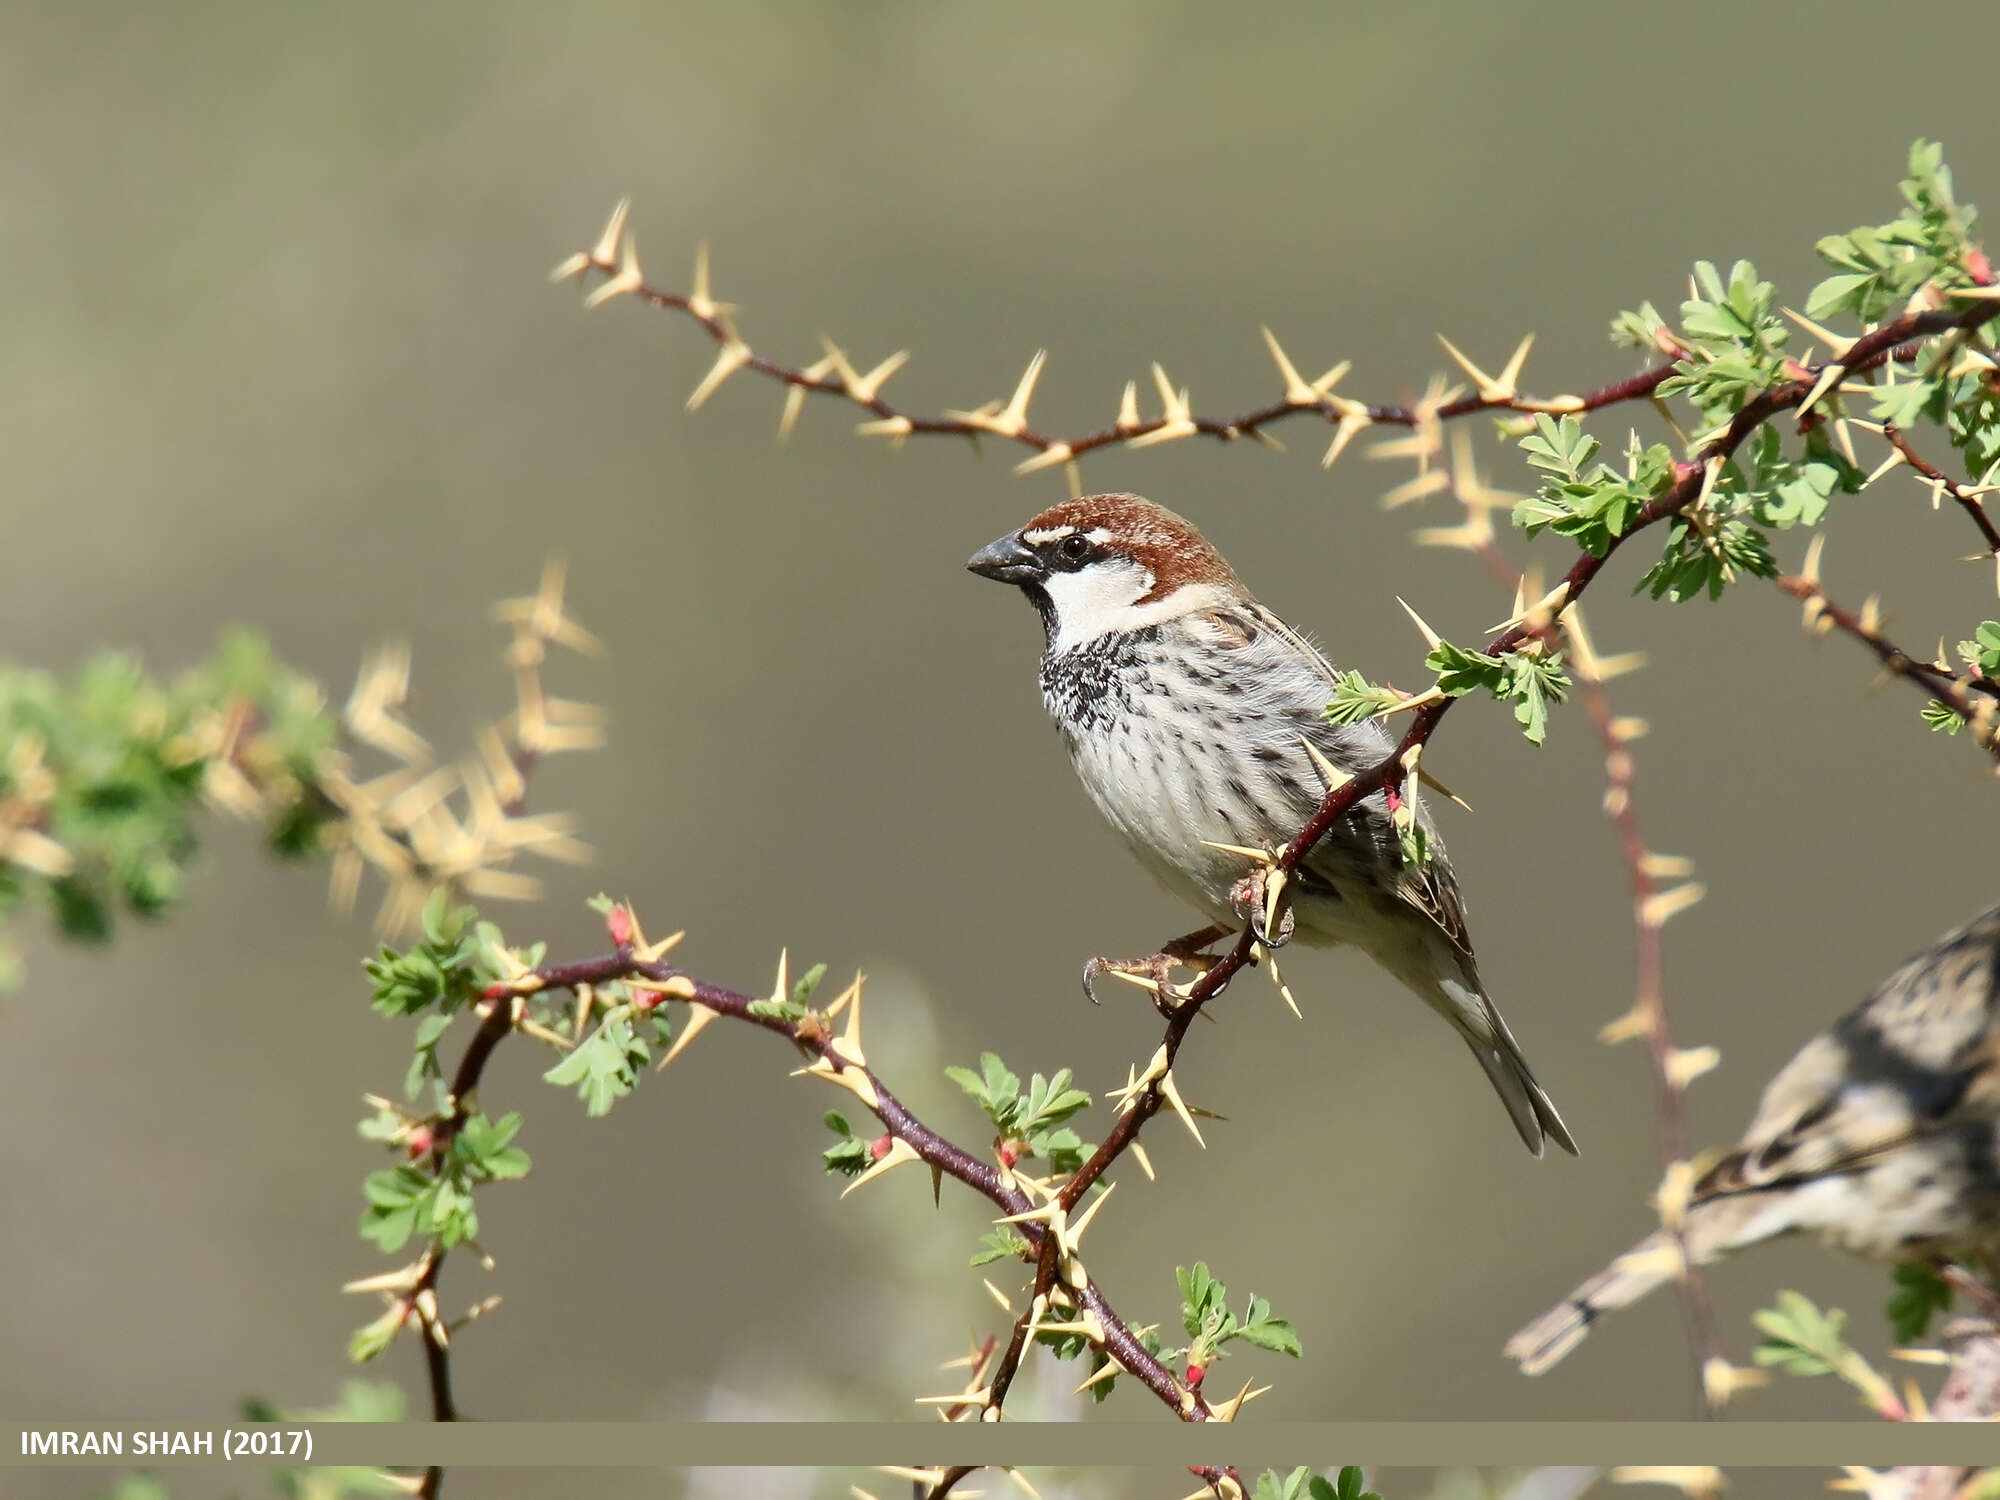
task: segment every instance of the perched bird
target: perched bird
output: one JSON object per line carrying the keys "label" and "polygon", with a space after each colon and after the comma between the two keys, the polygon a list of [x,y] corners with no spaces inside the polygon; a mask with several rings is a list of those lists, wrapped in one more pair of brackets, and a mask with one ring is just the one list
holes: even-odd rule
{"label": "perched bird", "polygon": [[[978,551],[967,564],[973,573],[1021,588],[1038,611],[1046,633],[1039,684],[1076,770],[1097,807],[1162,884],[1218,922],[1130,965],[1093,959],[1084,983],[1106,968],[1137,969],[1163,979],[1169,961],[1200,961],[1200,950],[1243,921],[1262,922],[1256,862],[1214,845],[1269,849],[1288,842],[1314,813],[1327,787],[1307,744],[1340,773],[1366,771],[1391,754],[1395,743],[1376,722],[1335,726],[1321,717],[1334,688],[1334,671],[1310,643],[1255,600],[1226,562],[1187,520],[1135,495],[1105,494],[1067,500]],[[1366,797],[1327,835],[1292,877],[1290,921],[1302,942],[1359,947],[1445,1018],[1471,1048],[1530,1150],[1540,1156],[1545,1136],[1574,1154],[1574,1142],[1481,983],[1452,868],[1414,786],[1403,789],[1428,840],[1429,860],[1407,863],[1383,792]]]}
{"label": "perched bird", "polygon": [[[1775,1236],[1808,1231],[1839,1248],[1874,1259],[1927,1263],[2000,1254],[2000,913],[1996,907],[1899,967],[1869,998],[1803,1047],[1770,1082],[1741,1141],[1697,1179],[1680,1225],[1687,1258],[1698,1265]],[[1504,1352],[1536,1375],[1568,1354],[1602,1312],[1630,1303],[1680,1272],[1680,1255],[1665,1230],[1654,1233],[1509,1340]]]}

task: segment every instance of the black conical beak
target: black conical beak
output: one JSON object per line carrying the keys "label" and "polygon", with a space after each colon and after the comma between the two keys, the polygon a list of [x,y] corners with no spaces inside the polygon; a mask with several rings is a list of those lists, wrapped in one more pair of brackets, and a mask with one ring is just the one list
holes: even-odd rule
{"label": "black conical beak", "polygon": [[970,558],[967,564],[968,570],[983,577],[1008,584],[1023,585],[1040,581],[1044,576],[1044,569],[1035,552],[1024,543],[1018,533],[1011,533],[984,546]]}

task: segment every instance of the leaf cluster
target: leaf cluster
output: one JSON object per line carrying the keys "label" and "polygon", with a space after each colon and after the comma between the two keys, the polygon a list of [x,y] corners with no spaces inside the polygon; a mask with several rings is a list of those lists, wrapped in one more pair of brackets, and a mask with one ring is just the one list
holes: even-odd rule
{"label": "leaf cluster", "polygon": [[1545,654],[1515,650],[1494,655],[1467,650],[1441,640],[1427,658],[1426,665],[1438,674],[1437,688],[1452,698],[1483,689],[1497,700],[1512,703],[1524,736],[1537,746],[1545,740],[1549,705],[1562,702],[1572,684],[1559,651]]}
{"label": "leaf cluster", "polygon": [[1019,1143],[1021,1155],[1042,1158],[1055,1173],[1072,1173],[1082,1166],[1089,1148],[1077,1133],[1063,1123],[1092,1103],[1089,1093],[1073,1087],[1071,1070],[1064,1067],[1049,1077],[1034,1073],[1024,1093],[1019,1079],[995,1053],[984,1052],[979,1073],[960,1066],[947,1067],[945,1074],[979,1105],[1004,1140]]}
{"label": "leaf cluster", "polygon": [[[275,662],[261,638],[240,631],[227,636],[211,658],[169,685],[150,676],[134,656],[109,652],[88,662],[66,683],[44,672],[0,667],[0,880],[0,922],[31,904],[46,906],[65,937],[90,942],[108,941],[118,907],[145,919],[159,916],[177,901],[198,847],[194,817],[215,774],[249,790],[257,808],[268,816],[267,841],[282,855],[312,853],[333,807],[315,788],[337,729],[315,684]],[[0,988],[19,982],[18,965],[0,945]]]}

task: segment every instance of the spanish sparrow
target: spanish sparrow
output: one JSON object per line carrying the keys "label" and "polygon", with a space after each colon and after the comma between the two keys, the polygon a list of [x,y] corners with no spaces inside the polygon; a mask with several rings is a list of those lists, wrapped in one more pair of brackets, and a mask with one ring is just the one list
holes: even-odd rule
{"label": "spanish sparrow", "polygon": [[[1771,1081],[1740,1144],[1717,1160],[1697,1179],[1680,1225],[1687,1258],[1698,1265],[1775,1236],[1807,1231],[1849,1252],[1881,1260],[1937,1263],[1954,1257],[2000,1257],[2000,937],[2000,908],[1994,908],[1901,966],[1873,995],[1803,1047]],[[1664,1229],[1650,1236],[1509,1340],[1504,1351],[1532,1375],[1567,1355],[1601,1313],[1628,1304],[1679,1273],[1680,1258]]]}
{"label": "spanish sparrow", "polygon": [[[1214,845],[1276,849],[1312,816],[1326,790],[1306,742],[1340,772],[1360,773],[1392,754],[1393,741],[1376,722],[1336,726],[1321,718],[1334,686],[1334,671],[1311,644],[1252,598],[1227,563],[1187,520],[1134,495],[1108,494],[1066,500],[974,554],[970,571],[1023,589],[1046,630],[1039,684],[1074,766],[1099,810],[1161,882],[1220,924],[1169,945],[1159,959],[1187,959],[1261,906],[1247,895],[1255,863]],[[1529,1149],[1540,1156],[1545,1135],[1574,1154],[1574,1142],[1481,983],[1453,872],[1414,786],[1403,791],[1428,842],[1429,860],[1407,863],[1383,792],[1364,798],[1320,843],[1293,876],[1291,912],[1300,941],[1358,946],[1451,1023],[1478,1059]]]}

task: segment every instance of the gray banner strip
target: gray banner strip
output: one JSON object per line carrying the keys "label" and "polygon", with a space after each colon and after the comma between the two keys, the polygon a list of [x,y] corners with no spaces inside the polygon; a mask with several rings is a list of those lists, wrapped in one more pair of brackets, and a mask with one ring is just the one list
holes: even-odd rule
{"label": "gray banner strip", "polygon": [[170,1467],[284,1463],[514,1467],[833,1466],[971,1464],[1125,1467],[1232,1463],[1246,1469],[1351,1463],[1379,1466],[1688,1465],[1810,1467],[2000,1463],[2000,1435],[1992,1425],[1836,1422],[1278,1423],[1236,1426],[1101,1422],[1074,1424],[468,1422],[456,1424],[328,1424],[177,1427],[131,1424],[85,1427],[0,1424],[0,1466]]}

